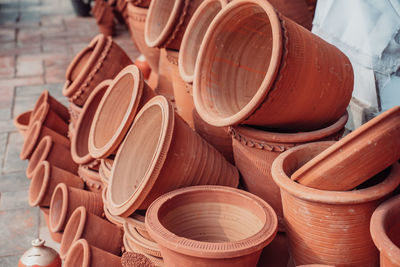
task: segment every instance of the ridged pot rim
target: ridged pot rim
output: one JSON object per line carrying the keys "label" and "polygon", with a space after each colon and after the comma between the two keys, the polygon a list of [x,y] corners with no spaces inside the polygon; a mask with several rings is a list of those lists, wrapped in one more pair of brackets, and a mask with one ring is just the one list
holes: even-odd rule
{"label": "ridged pot rim", "polygon": [[[370,225],[370,231],[372,239],[375,245],[380,251],[380,253],[385,255],[392,263],[396,265],[400,265],[400,248],[394,244],[388,236],[385,228],[386,228],[388,218],[395,209],[400,210],[400,196],[398,195],[384,202],[376,209],[372,215]],[[397,213],[397,218],[394,215],[394,219],[397,219],[397,223],[398,225],[400,222],[400,212]],[[388,223],[390,226],[390,221]],[[396,225],[396,223],[393,224]]]}
{"label": "ridged pot rim", "polygon": [[113,215],[110,212],[108,208],[107,191],[107,186],[105,186],[102,190],[102,197],[103,203],[104,215],[107,219],[109,221],[115,225],[122,228],[123,226],[124,218],[119,216]]}
{"label": "ridged pot rim", "polygon": [[[67,267],[68,260],[71,256],[72,257],[77,254],[75,251],[76,250],[80,249],[84,252],[82,253],[83,257],[82,264],[81,266],[84,267],[88,267],[90,266],[91,258],[91,251],[89,243],[84,239],[80,239],[76,241],[75,241],[71,247],[70,248],[67,255],[66,254],[66,259],[64,265],[66,267]],[[72,266],[70,267],[74,267],[76,266]]]}
{"label": "ridged pot rim", "polygon": [[322,142],[317,142],[300,145],[290,149],[279,155],[274,161],[272,165],[271,171],[274,182],[279,186],[281,190],[285,191],[297,198],[307,201],[319,203],[342,205],[359,204],[377,200],[385,196],[396,188],[400,183],[400,166],[397,162],[392,165],[389,175],[380,183],[364,189],[348,191],[335,191],[321,190],[305,186],[294,181],[288,176],[283,169],[283,165],[287,157],[306,149],[313,149],[322,146],[321,151],[335,143],[334,141],[320,141]]}
{"label": "ridged pot rim", "polygon": [[[24,112],[23,112],[16,116],[13,120],[15,127],[20,130],[27,130],[29,125],[31,115],[33,110],[28,110]],[[22,121],[24,117],[28,117],[28,123],[26,124],[25,125]]]}
{"label": "ridged pot rim", "polygon": [[[167,153],[171,143],[175,122],[175,112],[170,102],[163,96],[159,95],[154,97],[146,103],[136,116],[135,120],[132,125],[119,149],[115,158],[109,183],[109,188],[107,192],[107,198],[109,201],[109,210],[114,215],[120,215],[126,217],[133,213],[141,204],[145,199],[151,190],[156,181],[164,163],[167,157]],[[113,200],[113,188],[116,187],[119,192],[117,178],[119,169],[124,169],[126,164],[133,164],[130,162],[126,162],[121,156],[125,151],[123,150],[130,150],[131,148],[124,145],[130,141],[133,130],[140,119],[146,111],[155,106],[156,106],[160,109],[162,124],[161,122],[160,133],[157,146],[154,151],[153,156],[143,177],[141,177],[141,182],[137,189],[133,191],[129,198],[122,203],[117,204]]]}
{"label": "ridged pot rim", "polygon": [[27,130],[25,139],[21,150],[20,157],[22,159],[27,159],[31,154],[34,150],[42,129],[42,123],[39,121],[33,121],[35,122],[31,122]]}
{"label": "ridged pot rim", "polygon": [[[273,82],[277,75],[283,50],[282,37],[282,29],[279,17],[274,8],[268,1],[250,0],[236,0],[231,2],[227,5],[219,12],[210,25],[205,35],[197,57],[195,68],[195,76],[193,82],[193,98],[195,106],[201,118],[209,124],[219,127],[226,126],[237,125],[242,121],[248,118],[259,106],[264,100],[273,86]],[[213,50],[211,40],[215,39],[220,29],[226,25],[226,18],[230,19],[232,12],[236,9],[246,8],[246,6],[257,6],[263,9],[268,17],[272,31],[272,51],[269,65],[263,80],[257,91],[252,98],[239,112],[227,117],[217,117],[214,113],[208,112],[207,101],[203,101],[202,93],[202,72],[210,62],[206,55]]]}
{"label": "ridged pot rim", "polygon": [[[47,192],[50,179],[51,171],[51,167],[49,162],[45,160],[39,163],[37,168],[36,168],[33,176],[32,177],[29,189],[29,195],[28,202],[29,200],[29,205],[33,207],[38,206],[43,200]],[[39,192],[35,195],[34,194],[33,190],[35,186],[35,182],[36,184],[38,180],[39,179],[42,181]],[[43,167],[43,176],[39,178],[39,174],[39,173]]]}
{"label": "ridged pot rim", "polygon": [[[100,103],[93,118],[89,135],[89,153],[94,158],[104,158],[112,154],[116,150],[117,145],[121,143],[131,124],[138,110],[144,86],[144,80],[143,75],[136,65],[131,64],[120,71],[109,86]],[[108,111],[103,110],[105,105],[109,100],[109,96],[114,93],[114,88],[120,80],[127,75],[131,75],[134,83],[132,87],[127,89],[131,90],[132,92],[129,104],[127,110],[123,110],[124,114],[120,124],[109,140],[101,147],[97,146],[95,140],[96,136],[97,125],[101,116],[109,116]]]}
{"label": "ridged pot rim", "polygon": [[[75,242],[81,238],[85,227],[87,216],[87,212],[85,207],[83,206],[79,206],[81,207],[76,208],[71,215],[65,227],[61,242],[61,245],[59,253],[61,258],[64,260],[69,250],[72,246],[74,242]],[[77,228],[71,229],[73,230],[77,229],[76,230],[73,237],[69,247],[65,248],[65,243],[63,242],[67,237],[67,235],[66,235],[71,228],[70,223],[73,219],[77,219],[75,217],[79,219]]]}
{"label": "ridged pot rim", "polygon": [[[54,232],[58,232],[62,230],[62,226],[63,226],[66,219],[68,207],[69,195],[68,188],[66,184],[62,183],[59,183],[54,190],[51,200],[50,205],[49,219],[50,223],[50,230]],[[58,194],[61,194],[62,200],[62,204],[61,208],[60,215],[58,218],[57,222],[53,222],[52,210],[56,208],[52,205],[55,200],[56,197],[58,197]]]}
{"label": "ridged pot rim", "polygon": [[82,136],[81,131],[82,133],[82,127],[90,127],[94,117],[88,117],[88,110],[93,108],[93,102],[96,98],[98,93],[100,93],[107,89],[111,85],[112,80],[108,79],[103,81],[97,85],[95,89],[91,92],[83,107],[80,112],[79,117],[76,123],[75,130],[74,134],[72,135],[71,142],[71,155],[74,161],[78,164],[87,164],[95,159],[90,155],[89,151],[84,155],[78,155],[77,149],[78,141],[82,138],[87,138],[89,143],[89,136]]}
{"label": "ridged pot rim", "polygon": [[96,187],[96,189],[100,189],[101,188],[103,183],[101,178],[99,172],[95,170],[91,170],[87,165],[79,165],[78,170],[78,174],[81,179],[89,186],[92,187]]}
{"label": "ridged pot rim", "polygon": [[127,238],[128,243],[132,242],[136,245],[133,245],[141,248],[138,250],[141,250],[147,254],[157,257],[162,257],[159,246],[158,246],[156,242],[147,239],[140,234],[135,227],[131,225],[126,221],[123,224],[124,234]]}
{"label": "ridged pot rim", "polygon": [[[197,257],[206,258],[233,258],[248,255],[262,249],[273,240],[277,232],[278,222],[277,217],[272,207],[260,198],[248,192],[234,188],[223,186],[217,186],[203,185],[201,186],[194,186],[178,189],[165,194],[160,197],[153,202],[148,209],[146,215],[146,228],[152,238],[161,246],[181,254]],[[193,193],[212,194],[226,194],[238,198],[246,198],[263,210],[267,221],[270,220],[269,224],[265,223],[259,231],[251,236],[244,239],[232,242],[215,243],[211,242],[203,242],[179,236],[171,232],[163,226],[158,217],[159,210],[165,205],[172,202],[178,197],[193,194]]]}
{"label": "ridged pot rim", "polygon": [[[46,159],[51,150],[53,146],[53,141],[51,137],[49,136],[44,136],[40,141],[36,147],[28,163],[28,165],[26,169],[26,174],[28,178],[32,177],[33,174],[37,166],[41,162]],[[39,152],[42,151],[41,155]],[[43,150],[41,150],[42,148],[43,146]]]}

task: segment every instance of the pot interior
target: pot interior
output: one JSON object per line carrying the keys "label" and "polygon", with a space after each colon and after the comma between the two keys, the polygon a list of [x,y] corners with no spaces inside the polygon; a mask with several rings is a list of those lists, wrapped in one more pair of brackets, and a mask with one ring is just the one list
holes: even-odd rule
{"label": "pot interior", "polygon": [[[32,178],[32,179],[29,190],[29,196],[30,202],[37,202],[40,192],[41,194],[42,187],[46,186],[45,184],[44,186],[45,168],[46,168],[44,164],[39,164],[39,165]],[[38,203],[36,204],[41,204],[39,203]]]}
{"label": "pot interior", "polygon": [[[149,24],[149,30],[147,31],[147,35],[148,39],[152,42],[158,40],[163,33],[173,28],[175,23],[174,18],[171,17],[171,13],[173,13],[174,7],[182,0],[176,0],[172,1],[154,1],[152,8],[151,14],[150,18],[151,20]],[[175,19],[178,20],[179,18]]]}
{"label": "pot interior", "polygon": [[71,82],[75,80],[80,74],[83,71],[87,64],[95,46],[92,47],[94,48],[89,47],[85,48],[79,58],[75,63],[75,64],[72,68],[69,79]]}
{"label": "pot interior", "polygon": [[59,224],[62,216],[63,202],[64,201],[63,196],[63,190],[60,188],[62,187],[57,187],[53,194],[52,199],[52,201],[50,207],[51,210],[50,215],[50,225],[52,225],[52,227],[60,225]]}
{"label": "pot interior", "polygon": [[85,222],[81,222],[83,215],[82,217],[82,212],[86,212],[85,210],[79,209],[79,211],[75,210],[71,216],[68,220],[68,222],[64,230],[64,232],[62,240],[60,249],[60,253],[62,256],[66,254],[70,248],[74,241],[75,241],[81,237],[76,235],[80,224]]}
{"label": "pot interior", "polygon": [[392,242],[399,248],[400,248],[400,208],[396,207],[395,207],[391,209],[391,212],[388,212],[386,218],[384,218],[384,229],[387,234],[387,235]]}
{"label": "pot interior", "polygon": [[80,243],[75,243],[75,244],[71,249],[68,254],[68,256],[65,262],[65,266],[67,267],[71,266],[72,267],[78,266],[87,267],[84,265],[85,253],[85,248],[83,244],[79,242]]}

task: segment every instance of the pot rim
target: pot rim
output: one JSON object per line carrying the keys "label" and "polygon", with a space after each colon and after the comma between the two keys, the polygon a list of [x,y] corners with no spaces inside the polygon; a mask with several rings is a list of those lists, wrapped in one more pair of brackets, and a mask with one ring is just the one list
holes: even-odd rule
{"label": "pot rim", "polygon": [[[16,116],[13,120],[14,124],[17,129],[26,130],[28,129],[29,124],[31,115],[33,110],[28,110],[24,112],[23,112]],[[28,118],[28,124],[24,124],[24,123],[20,121],[27,116]]]}
{"label": "pot rim", "polygon": [[100,176],[99,172],[89,169],[90,168],[86,165],[79,165],[78,170],[78,174],[81,179],[87,184],[90,186],[96,186],[96,184],[100,185],[100,188],[102,184],[102,180]]}
{"label": "pot rim", "polygon": [[129,225],[131,225],[136,228],[138,228],[142,230],[146,230],[145,223],[145,216],[143,216],[139,214],[136,212],[135,212],[130,215],[131,216],[125,217],[123,218],[125,223],[126,222]]}
{"label": "pot rim", "polygon": [[111,214],[108,208],[107,191],[107,186],[105,186],[102,191],[102,195],[103,203],[104,214],[107,219],[107,220],[111,222],[117,226],[122,228],[123,226],[124,218],[114,215]]}
{"label": "pot rim", "polygon": [[[29,189],[29,205],[33,207],[38,206],[43,200],[43,199],[47,192],[50,178],[51,171],[51,167],[49,162],[45,160],[39,163],[32,177],[31,183]],[[36,194],[36,198],[33,198],[33,192],[34,184],[36,183],[39,171],[42,169],[40,168],[44,168],[43,178],[42,179],[42,183],[38,194]]]}
{"label": "pot rim", "polygon": [[[26,169],[26,176],[30,179],[39,163],[47,159],[47,157],[51,150],[53,146],[53,141],[51,137],[49,136],[44,136],[40,141],[33,152],[29,160],[28,165]],[[44,145],[44,149],[41,154],[37,154],[40,152],[39,148],[43,147]],[[38,131],[40,132],[40,128]]]}
{"label": "pot rim", "polygon": [[[82,237],[83,231],[84,231],[87,218],[87,212],[85,207],[83,206],[79,206],[81,207],[76,208],[69,219],[65,227],[63,236],[61,241],[61,245],[59,253],[61,258],[64,260],[68,252],[74,243]],[[79,223],[71,243],[68,245],[71,245],[67,248],[66,248],[62,246],[64,244],[63,241],[66,237],[65,233],[66,234],[70,220],[77,216],[79,216]],[[67,249],[66,250],[66,251],[63,250]]]}
{"label": "pot rim", "polygon": [[383,197],[396,188],[400,183],[400,164],[397,162],[391,165],[391,170],[388,176],[383,181],[376,185],[364,189],[348,191],[330,191],[317,189],[305,186],[294,181],[287,175],[283,169],[283,164],[287,156],[300,150],[307,148],[313,148],[321,145],[325,145],[327,146],[336,143],[332,141],[320,141],[322,142],[317,142],[300,145],[290,149],[279,155],[274,161],[272,165],[271,171],[274,182],[279,186],[281,190],[285,191],[298,198],[307,201],[329,204],[345,205],[352,204],[358,204],[376,200]]}
{"label": "pot rim", "polygon": [[140,250],[146,253],[147,254],[157,257],[162,257],[159,247],[155,241],[152,241],[145,238],[137,231],[136,227],[130,225],[126,220],[123,224],[124,234],[127,238],[128,243],[130,244],[130,241],[136,244],[137,247],[140,247],[139,251]]}
{"label": "pot rim", "polygon": [[[277,217],[272,207],[260,198],[248,192],[234,188],[223,186],[218,186],[202,185],[183,188],[172,191],[161,196],[152,203],[146,213],[146,228],[150,235],[157,243],[161,247],[165,247],[173,251],[186,255],[205,258],[231,258],[238,257],[250,254],[262,249],[273,240],[277,232],[278,222]],[[246,198],[250,200],[264,211],[264,216],[271,219],[270,224],[264,223],[263,227],[256,233],[251,236],[244,239],[232,242],[215,243],[211,242],[203,242],[178,236],[165,228],[159,220],[158,215],[159,211],[162,206],[180,196],[199,192],[209,194],[214,194],[218,193],[229,194],[233,197]]]}
{"label": "pot rim", "polygon": [[[63,183],[59,183],[56,187],[53,193],[50,204],[49,220],[50,222],[50,230],[53,232],[60,232],[64,223],[66,219],[68,206],[69,194],[67,185]],[[52,217],[52,210],[55,209],[54,205],[52,205],[52,204],[57,196],[57,194],[61,194],[60,193],[62,194],[62,201],[61,212],[57,222],[53,222]]]}
{"label": "pot rim", "polygon": [[32,115],[30,119],[32,119],[35,114],[42,104],[43,105],[44,103],[48,103],[49,95],[49,93],[47,89],[43,90],[36,102],[33,109],[32,110]]}
{"label": "pot rim", "polygon": [[88,242],[84,239],[80,239],[76,241],[75,241],[70,248],[66,256],[66,259],[64,264],[66,267],[69,265],[66,265],[67,262],[69,258],[76,254],[74,250],[79,249],[80,246],[83,251],[83,254],[82,267],[88,267],[90,266],[91,252],[90,246]]}
{"label": "pot rim", "polygon": [[[26,137],[20,154],[20,158],[23,159],[27,159],[31,153],[35,150],[35,145],[36,145],[40,135],[43,125],[43,121],[41,120],[34,120],[33,121],[34,117],[31,117],[29,126],[26,133]],[[49,108],[47,104],[47,109]],[[46,107],[43,108],[46,109]]]}
{"label": "pot rim", "polygon": [[[264,100],[270,91],[274,83],[273,82],[277,75],[283,50],[282,38],[282,29],[279,17],[274,8],[268,1],[246,0],[241,1],[232,1],[219,12],[210,25],[205,35],[197,57],[195,68],[195,75],[193,83],[193,98],[196,109],[203,120],[212,125],[218,127],[236,125],[250,116]],[[202,91],[201,72],[208,63],[206,56],[208,52],[213,50],[210,46],[211,40],[215,38],[217,31],[226,24],[225,19],[227,16],[229,17],[233,10],[238,9],[246,8],[246,6],[257,6],[264,10],[269,20],[272,31],[272,49],[270,63],[264,78],[257,91],[252,98],[241,110],[230,116],[222,118],[208,112],[209,109],[201,94]]]}

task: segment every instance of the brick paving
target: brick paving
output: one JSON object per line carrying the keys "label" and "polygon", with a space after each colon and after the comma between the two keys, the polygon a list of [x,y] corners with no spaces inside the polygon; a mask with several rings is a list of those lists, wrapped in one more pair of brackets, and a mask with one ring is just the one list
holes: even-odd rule
{"label": "brick paving", "polygon": [[[48,89],[51,95],[67,105],[67,101],[61,92],[65,79],[65,71],[73,56],[86,46],[91,39],[99,32],[93,18],[84,18],[75,16],[69,0],[0,0],[0,195],[0,266],[16,266],[19,258],[25,250],[30,247],[30,241],[38,236],[45,239],[49,246],[58,249],[59,245],[51,240],[43,218],[38,208],[32,208],[27,204],[29,181],[24,174],[28,162],[19,160],[19,154],[23,141],[13,124],[13,118],[28,109],[32,109],[37,98],[44,89]],[[117,36],[115,40],[128,54],[133,59],[138,56],[125,26],[121,25],[117,29]]]}

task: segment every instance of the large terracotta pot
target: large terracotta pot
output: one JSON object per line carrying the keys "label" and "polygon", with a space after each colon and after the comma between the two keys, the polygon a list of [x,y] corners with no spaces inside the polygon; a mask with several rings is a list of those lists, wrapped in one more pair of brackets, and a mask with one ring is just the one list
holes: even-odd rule
{"label": "large terracotta pot", "polygon": [[271,167],[274,160],[278,156],[283,152],[293,147],[307,143],[325,140],[337,140],[342,136],[348,117],[347,113],[336,122],[328,127],[318,130],[308,132],[290,133],[280,133],[267,131],[248,126],[239,126],[230,128],[230,132],[232,136],[233,150],[236,165],[242,176],[246,190],[260,197],[273,207],[278,216],[279,226],[279,231],[284,231],[284,223],[280,190],[273,180],[271,173]]}
{"label": "large terracotta pot", "polygon": [[308,161],[334,143],[326,141],[298,146],[287,151],[278,156],[272,166],[272,177],[281,190],[282,203],[287,233],[292,254],[297,265],[318,263],[339,266],[377,266],[379,260],[378,252],[373,243],[369,231],[370,218],[375,209],[400,183],[400,164],[396,163],[378,177],[373,185],[368,185],[364,188],[351,191],[331,191],[314,189],[301,185],[290,179],[291,174]]}
{"label": "large terracotta pot", "polygon": [[29,124],[30,120],[30,115],[31,117],[32,110],[28,110],[28,111],[22,113],[15,117],[13,121],[14,125],[22,136],[25,139]]}
{"label": "large terracotta pot", "polygon": [[200,116],[208,123],[215,126],[225,126],[243,124],[262,126],[274,129],[303,131],[323,128],[339,119],[345,112],[351,98],[353,87],[353,73],[350,61],[340,50],[278,13],[268,1],[258,0],[238,0],[232,2],[219,12],[209,27],[204,38],[196,61],[193,97],[196,108]]}
{"label": "large terracotta pot", "polygon": [[86,165],[80,165],[78,169],[78,173],[80,177],[85,183],[87,189],[92,192],[96,193],[101,194],[103,189],[103,183],[101,179],[100,175],[98,171],[93,169]]}
{"label": "large terracotta pot", "polygon": [[164,96],[156,96],[145,105],[139,112],[116,156],[113,167],[108,191],[109,209],[112,214],[127,217],[138,209],[146,209],[158,197],[175,189],[192,185],[209,184],[216,184],[236,187],[238,183],[238,170],[226,161],[223,156],[191,129],[180,117],[176,115],[170,102]]}
{"label": "large terracotta pot", "polygon": [[160,48],[159,68],[158,83],[157,87],[155,90],[156,93],[162,95],[166,97],[171,101],[174,102],[174,92],[173,88],[172,79],[169,66],[169,61],[168,61],[166,49],[162,48],[161,50]]}
{"label": "large terracotta pot", "polygon": [[40,209],[42,213],[48,229],[51,239],[55,242],[60,243],[62,238],[62,233],[58,232],[54,232],[50,230],[49,210],[49,208],[44,207],[40,207]]}
{"label": "large terracotta pot", "polygon": [[199,266],[256,266],[262,249],[272,241],[277,232],[277,218],[275,213],[269,205],[258,197],[244,191],[232,188],[219,186],[198,186],[184,188],[165,194],[152,203],[146,214],[146,226],[151,236],[159,245],[166,266],[189,266],[195,262]]}
{"label": "large terracotta pot", "polygon": [[66,82],[63,89],[63,94],[73,102],[79,106],[83,106],[86,100],[97,85],[104,80],[108,79],[112,79],[126,66],[133,63],[126,54],[111,38],[100,34],[93,39],[88,46],[78,53],[68,67],[66,74]]}
{"label": "large terracotta pot", "polygon": [[370,229],[371,235],[375,245],[380,251],[380,267],[396,267],[400,266],[400,196],[396,196],[381,204],[374,212],[371,218]]}
{"label": "large terracotta pot", "polygon": [[112,82],[100,102],[98,106],[91,125],[89,136],[89,142],[88,146],[90,154],[94,158],[105,158],[114,153],[115,153],[123,139],[135,117],[138,110],[150,99],[155,95],[153,91],[144,81],[143,76],[139,69],[134,65],[129,65],[122,70]]}
{"label": "large terracotta pot", "polygon": [[66,122],[68,122],[70,118],[70,116],[67,108],[53,97],[49,94],[48,90],[43,90],[36,102],[33,110],[30,116],[34,116],[36,112],[42,105],[46,103],[50,105],[50,109],[53,111]]}

